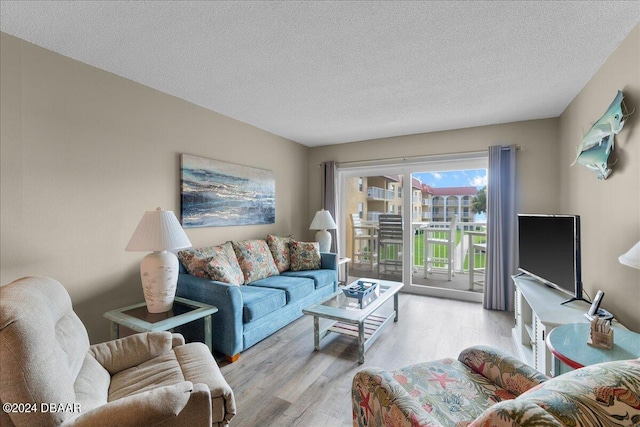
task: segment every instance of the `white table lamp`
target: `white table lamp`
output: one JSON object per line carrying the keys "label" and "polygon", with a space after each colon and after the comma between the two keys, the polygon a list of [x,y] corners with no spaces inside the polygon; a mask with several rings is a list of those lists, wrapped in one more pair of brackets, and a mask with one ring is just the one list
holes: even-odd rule
{"label": "white table lamp", "polygon": [[634,245],[631,249],[622,255],[618,258],[620,263],[640,270],[640,241]]}
{"label": "white table lamp", "polygon": [[147,308],[150,313],[159,313],[171,310],[175,296],[179,268],[179,262],[175,254],[167,251],[191,247],[192,245],[173,212],[158,208],[154,211],[146,211],[142,218],[125,249],[126,251],[143,252],[153,251],[144,257],[140,265],[140,271],[143,290]]}
{"label": "white table lamp", "polygon": [[326,230],[338,228],[329,211],[322,209],[323,210],[317,211],[311,224],[309,230],[320,230],[315,234],[315,238],[319,243],[321,253],[322,252],[329,252],[331,245],[331,234]]}

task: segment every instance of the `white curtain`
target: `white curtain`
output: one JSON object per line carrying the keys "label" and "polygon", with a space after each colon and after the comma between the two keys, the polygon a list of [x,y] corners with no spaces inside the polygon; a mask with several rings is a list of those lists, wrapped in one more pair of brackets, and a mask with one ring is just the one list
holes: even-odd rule
{"label": "white curtain", "polygon": [[517,215],[515,202],[516,176],[516,145],[510,146],[489,146],[488,190],[487,195],[487,255],[486,276],[483,307],[490,309],[512,311],[514,303],[514,290],[511,277],[517,270]]}
{"label": "white curtain", "polygon": [[[336,209],[337,205],[336,200],[336,161],[327,161],[322,164],[322,208],[328,211],[337,224],[336,213]],[[330,252],[337,253],[338,244],[338,236],[337,230],[328,230],[331,234],[332,238],[331,243]]]}

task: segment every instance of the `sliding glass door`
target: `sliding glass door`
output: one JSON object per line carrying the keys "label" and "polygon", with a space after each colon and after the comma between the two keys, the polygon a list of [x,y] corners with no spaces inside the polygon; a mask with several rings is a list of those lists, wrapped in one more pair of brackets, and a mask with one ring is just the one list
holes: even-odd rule
{"label": "sliding glass door", "polygon": [[[350,275],[352,279],[361,277],[378,278],[404,282],[404,291],[423,294],[476,301],[481,301],[484,258],[482,234],[486,218],[481,212],[482,195],[486,188],[487,153],[460,156],[440,156],[413,161],[340,164],[338,170],[339,198],[337,218],[340,231],[340,253],[351,258]],[[470,278],[471,266],[475,271],[475,279]],[[402,221],[401,231],[397,230],[398,219]],[[475,262],[468,263],[471,253]]]}

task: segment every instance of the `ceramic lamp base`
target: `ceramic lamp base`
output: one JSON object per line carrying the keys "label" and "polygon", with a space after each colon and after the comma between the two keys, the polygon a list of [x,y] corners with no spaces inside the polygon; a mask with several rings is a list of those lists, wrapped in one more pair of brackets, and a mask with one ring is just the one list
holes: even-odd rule
{"label": "ceramic lamp base", "polygon": [[319,242],[320,252],[329,252],[330,250],[332,238],[330,233],[326,230],[321,230],[316,233],[315,237],[316,241],[318,241]]}
{"label": "ceramic lamp base", "polygon": [[178,275],[178,260],[175,254],[166,251],[149,253],[142,261],[140,265],[140,271],[143,290],[147,308],[150,313],[161,313],[171,310],[175,297]]}

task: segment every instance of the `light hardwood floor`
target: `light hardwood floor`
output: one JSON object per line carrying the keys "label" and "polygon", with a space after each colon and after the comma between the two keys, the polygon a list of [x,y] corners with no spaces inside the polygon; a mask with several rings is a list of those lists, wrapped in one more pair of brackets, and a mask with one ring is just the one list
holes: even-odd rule
{"label": "light hardwood floor", "polygon": [[[514,322],[512,313],[484,310],[480,304],[406,294],[402,293],[399,300],[399,320],[388,327],[365,354],[365,363],[361,366],[357,361],[357,342],[349,337],[333,334],[322,341],[320,351],[313,351],[313,321],[311,316],[304,316],[241,354],[237,362],[230,364],[218,358],[222,373],[234,391],[237,405],[237,414],[231,422],[231,427],[266,426],[338,427],[352,425],[351,393],[351,381],[355,373],[363,367],[374,366],[390,369],[446,357],[456,357],[461,350],[475,344],[493,345],[516,355],[510,334]],[[392,309],[392,300],[384,308]]]}

